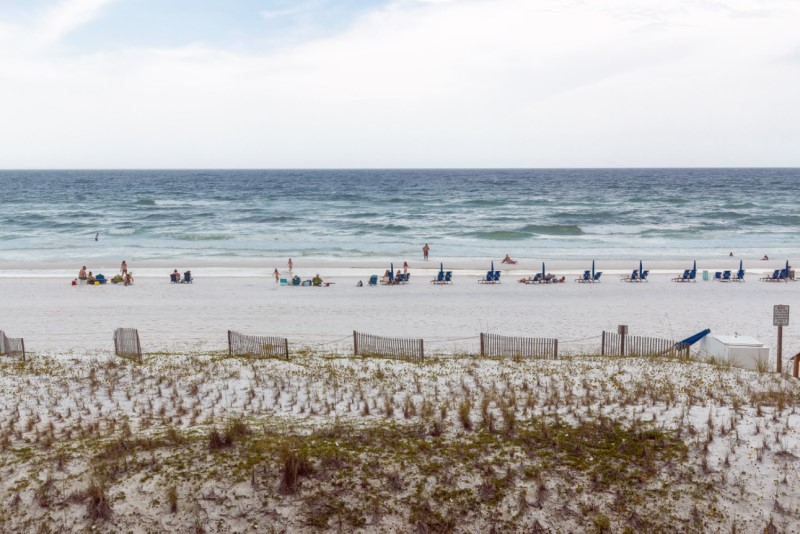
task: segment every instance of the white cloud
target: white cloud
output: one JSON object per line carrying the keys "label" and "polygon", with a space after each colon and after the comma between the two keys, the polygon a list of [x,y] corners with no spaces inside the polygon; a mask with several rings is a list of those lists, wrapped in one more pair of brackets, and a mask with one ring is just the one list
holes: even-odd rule
{"label": "white cloud", "polygon": [[[797,51],[800,7],[783,0],[740,0],[725,4],[687,0],[619,0],[606,9],[603,2],[546,0],[466,0],[450,2],[398,2],[360,18],[347,32],[262,56],[236,54],[195,44],[172,50],[132,50],[64,59],[41,53],[34,57],[6,56],[0,75],[0,114],[6,127],[0,130],[0,167],[324,167],[773,165],[800,165],[800,110],[795,103],[800,74],[789,57]],[[103,2],[78,2],[45,34],[57,36],[96,15]]]}

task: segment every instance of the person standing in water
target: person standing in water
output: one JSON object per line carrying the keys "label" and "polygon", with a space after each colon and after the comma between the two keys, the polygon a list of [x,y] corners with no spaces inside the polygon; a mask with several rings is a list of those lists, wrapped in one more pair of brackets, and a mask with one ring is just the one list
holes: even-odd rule
{"label": "person standing in water", "polygon": [[99,232],[97,232],[95,238],[96,243],[99,239]]}
{"label": "person standing in water", "polygon": [[276,268],[274,271],[273,275],[275,279],[275,283],[279,283],[279,279],[280,277],[278,269]]}
{"label": "person standing in water", "polygon": [[423,253],[423,258],[424,260],[428,260],[430,247],[429,246],[427,242],[422,249]]}
{"label": "person standing in water", "polygon": [[290,272],[292,271],[293,267],[293,263],[291,258],[289,258],[288,263],[288,268]]}

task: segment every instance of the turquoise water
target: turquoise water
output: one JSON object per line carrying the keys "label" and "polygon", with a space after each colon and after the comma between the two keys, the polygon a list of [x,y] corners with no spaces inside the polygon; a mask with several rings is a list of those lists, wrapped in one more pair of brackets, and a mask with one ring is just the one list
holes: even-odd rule
{"label": "turquoise water", "polygon": [[0,262],[53,262],[128,257],[140,260],[207,259],[244,260],[264,257],[349,258],[417,256],[423,243],[428,242],[436,256],[492,258],[509,252],[512,256],[569,259],[597,258],[618,259],[638,258],[667,259],[726,256],[730,250],[741,256],[793,256],[800,248],[799,169],[643,169],[639,170],[538,170],[178,171],[1,171],[0,181]]}

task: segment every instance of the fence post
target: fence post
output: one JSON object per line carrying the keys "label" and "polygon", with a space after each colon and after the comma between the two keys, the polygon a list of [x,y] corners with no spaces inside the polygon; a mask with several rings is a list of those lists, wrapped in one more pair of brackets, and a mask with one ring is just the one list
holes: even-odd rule
{"label": "fence post", "polygon": [[136,330],[135,331],[136,341],[137,357],[138,363],[142,363],[142,355],[139,337],[138,333],[138,329]]}
{"label": "fence post", "polygon": [[554,342],[553,358],[556,359],[558,358],[558,339],[555,339]]}
{"label": "fence post", "polygon": [[420,361],[423,362],[424,360],[424,343],[423,339],[420,339],[419,341],[420,357]]}
{"label": "fence post", "polygon": [[626,343],[626,339],[628,332],[628,325],[618,325],[618,333],[620,336],[620,350],[621,356],[625,356]]}
{"label": "fence post", "polygon": [[288,342],[288,338],[285,338],[284,340],[284,344],[285,356],[287,360],[289,359]]}
{"label": "fence post", "polygon": [[24,342],[24,338],[20,338],[21,345],[22,351],[22,355],[23,363],[26,359],[26,355]]}
{"label": "fence post", "polygon": [[601,356],[605,355],[605,348],[606,336],[606,332],[604,331],[602,331],[601,342]]}
{"label": "fence post", "polygon": [[358,345],[357,332],[353,330],[354,355],[357,356],[358,354]]}
{"label": "fence post", "polygon": [[227,334],[229,349],[229,356],[232,356],[232,334],[230,330],[229,331],[228,329]]}
{"label": "fence post", "polygon": [[481,357],[485,357],[485,346],[484,333],[480,333],[480,351]]}

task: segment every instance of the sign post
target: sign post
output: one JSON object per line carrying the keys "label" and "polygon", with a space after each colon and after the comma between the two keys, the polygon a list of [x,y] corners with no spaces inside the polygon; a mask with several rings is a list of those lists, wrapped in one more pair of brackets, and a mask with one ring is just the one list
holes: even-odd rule
{"label": "sign post", "polygon": [[777,372],[782,374],[782,332],[783,326],[789,326],[789,305],[775,305],[773,312],[773,325],[778,327],[777,356]]}

